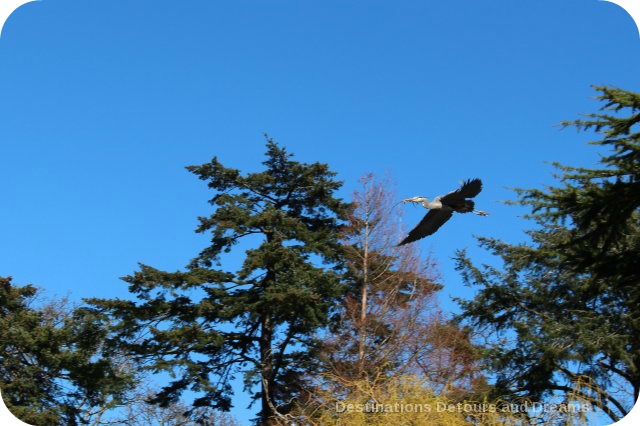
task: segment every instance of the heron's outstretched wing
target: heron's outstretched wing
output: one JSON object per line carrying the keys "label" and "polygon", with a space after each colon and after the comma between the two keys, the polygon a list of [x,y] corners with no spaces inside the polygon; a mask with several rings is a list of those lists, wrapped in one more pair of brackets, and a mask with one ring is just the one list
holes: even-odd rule
{"label": "heron's outstretched wing", "polygon": [[463,182],[462,186],[458,189],[447,194],[441,197],[440,199],[444,204],[453,205],[463,202],[467,198],[472,198],[476,196],[481,192],[482,188],[482,183],[480,179],[474,178]]}
{"label": "heron's outstretched wing", "polygon": [[450,219],[453,213],[451,210],[433,209],[428,212],[418,224],[415,228],[410,231],[408,236],[401,242],[397,245],[403,245],[417,240],[432,234],[436,232],[444,223]]}

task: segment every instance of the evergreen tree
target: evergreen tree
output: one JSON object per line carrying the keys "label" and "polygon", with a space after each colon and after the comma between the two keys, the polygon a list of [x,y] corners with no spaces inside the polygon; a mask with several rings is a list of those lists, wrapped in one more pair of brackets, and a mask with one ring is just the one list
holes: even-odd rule
{"label": "evergreen tree", "polygon": [[129,389],[130,377],[110,360],[102,355],[101,348],[107,332],[81,310],[69,309],[66,303],[60,302],[47,304],[39,308],[34,307],[38,290],[30,285],[21,287],[13,285],[10,278],[0,278],[0,376],[3,400],[11,412],[20,419],[34,426],[60,424],[68,425],[85,424],[100,424],[99,419],[105,411],[119,404],[121,397]]}
{"label": "evergreen tree", "polygon": [[640,179],[640,94],[609,87],[596,87],[605,103],[600,113],[562,124],[596,132],[602,139],[591,143],[607,149],[606,154],[600,157],[600,168],[578,168],[559,165],[561,185],[540,190],[517,190],[520,196],[518,203],[532,208],[529,216],[538,226],[529,232],[531,243],[514,245],[494,239],[480,238],[481,245],[502,258],[505,270],[474,266],[463,251],[458,254],[458,266],[466,282],[480,287],[475,299],[461,302],[464,312],[463,316],[478,326],[489,326],[503,335],[487,355],[496,371],[498,391],[504,394],[525,395],[535,399],[553,393],[574,396],[602,410],[615,422],[623,417],[637,399],[640,388],[640,307]]}
{"label": "evergreen tree", "polygon": [[[325,164],[293,162],[289,153],[268,138],[264,171],[243,175],[239,170],[225,167],[214,157],[210,163],[186,168],[206,182],[215,194],[210,201],[215,210],[207,217],[201,217],[197,232],[211,234],[211,244],[192,260],[185,272],[165,272],[143,264],[133,275],[124,278],[137,301],[109,300],[92,300],[93,304],[116,319],[117,344],[155,371],[167,371],[175,378],[157,394],[153,401],[165,405],[175,401],[184,390],[199,393],[192,405],[229,409],[231,393],[229,382],[239,372],[243,372],[247,390],[261,403],[259,424],[270,424],[287,412],[288,405],[299,389],[302,376],[310,362],[314,332],[326,325],[334,302],[342,291],[341,276],[342,253],[339,235],[348,206],[333,195],[341,185]],[[244,253],[241,266],[234,272],[221,266],[234,254]]]}

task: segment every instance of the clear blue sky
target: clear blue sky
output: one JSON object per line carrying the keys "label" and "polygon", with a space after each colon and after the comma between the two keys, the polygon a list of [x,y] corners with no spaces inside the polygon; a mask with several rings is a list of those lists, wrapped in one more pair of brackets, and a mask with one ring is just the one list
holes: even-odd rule
{"label": "clear blue sky", "polygon": [[[590,84],[611,85],[640,92],[640,40],[634,20],[616,4],[594,0],[324,1],[103,0],[43,0],[21,6],[4,25],[0,45],[0,276],[13,276],[16,284],[36,283],[50,295],[68,295],[72,298],[127,296],[126,285],[117,278],[134,272],[138,261],[167,270],[180,269],[208,243],[206,237],[194,233],[198,215],[209,214],[208,190],[183,167],[206,162],[216,155],[225,165],[247,171],[260,170],[266,132],[305,162],[327,162],[345,183],[342,195],[348,199],[360,176],[369,172],[392,174],[400,197],[438,195],[455,188],[461,178],[481,177],[486,185],[476,202],[492,216],[456,217],[437,234],[418,243],[438,259],[445,285],[441,298],[444,308],[453,309],[449,295],[469,295],[449,260],[456,248],[467,247],[478,262],[490,259],[475,247],[474,234],[520,242],[529,224],[519,216],[524,212],[498,202],[515,196],[506,187],[537,187],[552,183],[550,161],[589,166],[598,159],[595,148],[584,145],[591,135],[553,127],[559,121],[598,109]],[[420,219],[422,210],[406,208],[407,228]]]}

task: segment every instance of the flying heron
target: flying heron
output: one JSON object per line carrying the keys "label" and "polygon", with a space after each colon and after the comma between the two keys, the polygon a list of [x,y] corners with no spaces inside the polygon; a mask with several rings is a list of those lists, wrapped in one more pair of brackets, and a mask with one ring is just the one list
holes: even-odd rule
{"label": "flying heron", "polygon": [[488,216],[487,212],[474,209],[475,205],[474,201],[467,199],[474,197],[480,193],[482,189],[482,183],[480,179],[474,178],[463,182],[461,187],[443,196],[435,197],[432,202],[427,198],[418,196],[402,200],[403,203],[418,203],[430,210],[418,224],[415,228],[410,231],[408,236],[397,245],[402,245],[413,242],[417,240],[433,234],[447,221],[451,218],[453,212],[464,213],[471,212],[483,216]]}

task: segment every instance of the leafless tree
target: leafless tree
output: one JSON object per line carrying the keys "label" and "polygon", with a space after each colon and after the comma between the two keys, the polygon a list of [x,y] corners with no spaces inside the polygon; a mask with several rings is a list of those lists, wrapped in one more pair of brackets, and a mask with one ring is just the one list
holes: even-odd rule
{"label": "leafless tree", "polygon": [[466,334],[448,321],[438,305],[436,295],[441,288],[435,262],[430,255],[423,258],[416,245],[397,245],[398,239],[403,233],[401,226],[401,209],[394,208],[396,198],[389,178],[378,180],[370,173],[361,179],[362,189],[354,192],[349,228],[344,242],[348,257],[350,289],[344,300],[340,321],[331,335],[327,337],[323,358],[331,374],[346,381],[407,374],[423,376],[442,389],[470,375],[473,368],[473,349]]}

